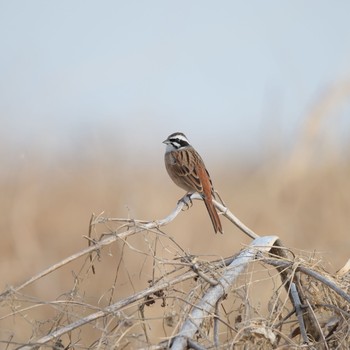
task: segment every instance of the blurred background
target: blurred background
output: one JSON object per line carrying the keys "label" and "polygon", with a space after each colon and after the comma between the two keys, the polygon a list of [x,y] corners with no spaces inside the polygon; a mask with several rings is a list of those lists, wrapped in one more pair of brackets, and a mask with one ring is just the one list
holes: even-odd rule
{"label": "blurred background", "polygon": [[[350,167],[350,46],[349,1],[339,1],[336,6],[326,1],[261,2],[211,1],[142,2],[132,1],[62,1],[58,2],[36,1],[0,1],[0,165],[0,224],[2,243],[0,247],[1,288],[19,283],[61,259],[84,248],[91,213],[151,220],[165,217],[184,193],[169,180],[163,162],[164,146],[161,142],[172,132],[183,131],[205,160],[216,188],[232,212],[259,235],[277,234],[288,248],[310,252],[321,252],[332,273],[349,259]],[[250,240],[223,218],[225,235],[214,235],[204,204],[198,202],[164,229],[176,237],[184,249],[194,254],[225,256],[233,254]],[[52,297],[72,281],[63,276],[49,285],[43,284],[41,294]]]}

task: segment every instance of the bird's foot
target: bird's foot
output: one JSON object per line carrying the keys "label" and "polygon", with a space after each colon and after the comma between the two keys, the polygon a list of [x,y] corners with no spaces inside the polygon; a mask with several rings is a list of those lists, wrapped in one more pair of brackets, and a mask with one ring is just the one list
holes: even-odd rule
{"label": "bird's foot", "polygon": [[185,204],[186,205],[186,209],[182,209],[184,210],[188,210],[193,204],[193,202],[191,198],[192,193],[188,193],[179,200],[178,203],[182,203],[181,202]]}

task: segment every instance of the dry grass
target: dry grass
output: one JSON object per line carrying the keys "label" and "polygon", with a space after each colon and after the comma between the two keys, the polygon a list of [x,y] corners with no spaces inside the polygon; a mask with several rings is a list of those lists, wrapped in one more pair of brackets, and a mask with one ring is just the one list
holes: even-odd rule
{"label": "dry grass", "polygon": [[[160,172],[151,166],[141,171],[127,166],[120,169],[121,158],[113,154],[103,155],[81,162],[62,160],[51,160],[49,166],[44,154],[38,153],[0,176],[1,212],[0,224],[2,239],[0,250],[1,290],[18,285],[38,272],[87,246],[88,225],[91,213],[139,219],[159,219],[170,213],[181,193],[170,181],[164,171]],[[94,263],[96,274],[92,273],[89,259],[84,257],[60,269],[22,290],[2,300],[0,315],[0,334],[1,348],[15,349],[17,345],[44,335],[56,328],[69,323],[146,288],[149,281],[162,276],[175,267],[163,262],[187,254],[196,255],[203,264],[232,255],[250,241],[235,228],[224,220],[225,235],[214,235],[202,203],[197,202],[190,210],[184,212],[165,229],[166,235],[176,237],[177,246],[166,238],[160,239],[156,232],[141,233],[103,249]],[[304,150],[300,147],[288,157],[266,158],[261,166],[222,160],[222,164],[232,165],[215,168],[215,183],[229,208],[245,223],[260,235],[276,234],[308,266],[333,273],[343,265],[349,257],[350,169],[350,155],[330,152],[314,162],[306,142],[308,159],[296,165],[296,155]],[[61,340],[64,346],[71,344],[75,349],[120,347],[133,348],[154,344],[172,335],[185,313],[183,299],[190,305],[200,297],[203,284],[193,279],[174,287],[166,297],[159,295],[152,306],[132,305],[116,315],[111,315],[66,335]],[[244,329],[261,326],[268,319],[277,322],[291,310],[284,293],[279,286],[281,282],[275,269],[263,267],[257,263],[244,275],[220,310],[224,320],[231,326],[220,336],[224,343],[237,338],[237,346],[244,340],[262,348],[271,348],[268,337],[249,338]],[[115,226],[100,225],[96,229],[95,236],[115,230]],[[310,294],[321,289],[308,281]],[[327,324],[331,317],[328,309],[321,317]],[[296,326],[294,319],[287,332],[289,336]],[[335,304],[323,299],[322,304]],[[188,294],[189,289],[195,291],[192,295]],[[327,290],[330,299],[335,297]],[[208,320],[209,331],[212,320]]]}

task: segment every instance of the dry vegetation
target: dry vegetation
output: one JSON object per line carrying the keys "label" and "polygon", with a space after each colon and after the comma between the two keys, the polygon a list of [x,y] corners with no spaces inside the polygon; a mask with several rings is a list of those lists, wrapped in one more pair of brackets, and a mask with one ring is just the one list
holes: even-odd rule
{"label": "dry vegetation", "polygon": [[[222,263],[224,257],[232,256],[252,241],[224,218],[225,235],[214,235],[203,204],[197,201],[191,209],[180,213],[174,221],[160,229],[141,230],[124,239],[117,239],[91,255],[84,255],[23,288],[2,295],[0,317],[0,348],[13,349],[43,336],[149,288],[157,281],[169,281],[189,273],[189,278],[130,303],[115,312],[108,313],[68,332],[58,339],[47,344],[47,348],[66,349],[87,349],[140,348],[158,344],[175,335],[194,304],[198,302],[211,284],[192,269],[196,261],[200,270],[214,280],[219,279],[225,269]],[[164,171],[155,171],[150,167],[141,172],[127,167],[120,170],[118,154],[96,155],[78,163],[65,159],[48,161],[43,152],[22,159],[19,164],[8,164],[8,171],[2,173],[0,179],[1,201],[1,291],[15,288],[35,274],[73,254],[86,248],[91,213],[105,217],[158,220],[170,213],[181,193],[170,181]],[[288,259],[322,274],[349,294],[349,279],[334,274],[349,259],[350,167],[350,154],[321,149],[316,156],[309,151],[315,144],[300,139],[297,149],[289,156],[266,156],[261,166],[230,161],[231,167],[211,169],[217,187],[231,211],[260,236],[276,234],[294,254]],[[276,268],[261,261],[264,257],[260,256],[241,275],[217,310],[219,341],[223,348],[275,348],[280,347],[297,348],[303,344],[293,309]],[[302,281],[305,300],[313,305],[322,335],[318,341],[324,343],[320,348],[348,349],[349,343],[349,304],[323,284],[295,271]],[[213,338],[216,317],[210,315],[194,340],[205,349],[215,345]],[[102,233],[128,232],[121,222],[94,222],[91,238],[99,239]],[[309,120],[318,121],[319,115]]]}

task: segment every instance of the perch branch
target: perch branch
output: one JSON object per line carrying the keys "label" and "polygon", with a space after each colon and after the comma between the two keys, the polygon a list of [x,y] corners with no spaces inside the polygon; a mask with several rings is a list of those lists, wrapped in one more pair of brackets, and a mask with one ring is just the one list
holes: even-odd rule
{"label": "perch branch", "polygon": [[37,274],[17,287],[11,287],[0,294],[0,300],[7,298],[8,294],[15,293],[19,291],[43,277],[79,258],[92,252],[99,250],[103,247],[109,245],[119,239],[123,239],[144,230],[154,229],[167,224],[176,218],[176,217],[181,211],[185,204],[183,202],[179,202],[174,210],[168,216],[163,219],[156,221],[144,222],[136,220],[124,219],[97,218],[97,223],[112,221],[127,222],[126,231],[116,234],[111,235],[99,241],[95,241],[94,244],[62,260]]}
{"label": "perch branch", "polygon": [[216,208],[221,211],[223,216],[224,216],[230,221],[243,232],[253,239],[259,238],[260,236],[258,235],[253,231],[241,222],[229,209],[221,204],[215,200],[213,200],[213,202]]}

